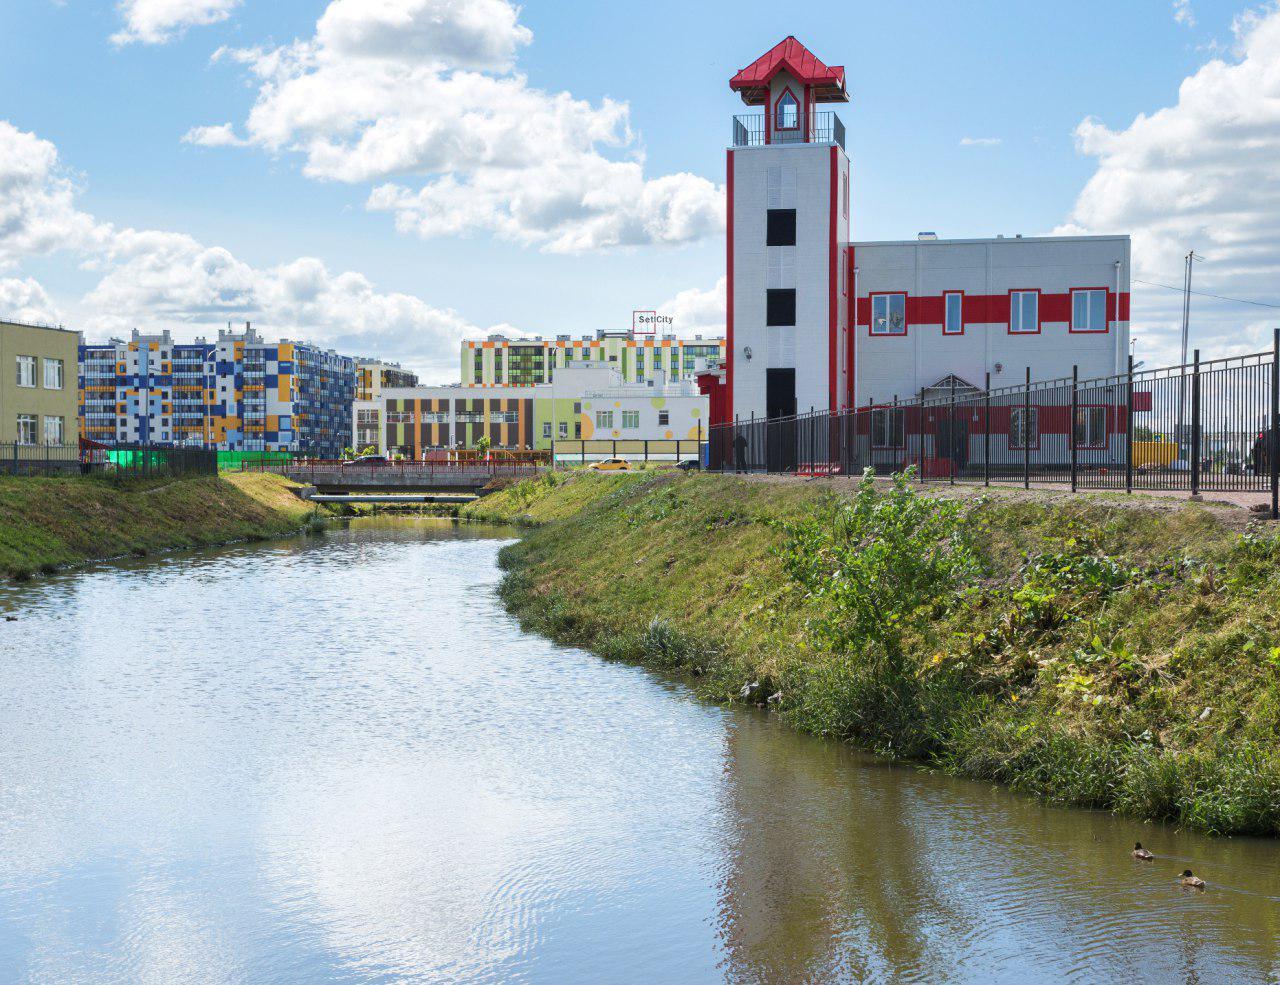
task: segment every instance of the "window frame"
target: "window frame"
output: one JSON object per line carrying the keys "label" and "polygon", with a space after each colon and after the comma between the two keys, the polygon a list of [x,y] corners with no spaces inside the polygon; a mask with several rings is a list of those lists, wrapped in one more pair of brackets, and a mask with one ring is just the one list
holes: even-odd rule
{"label": "window frame", "polygon": [[[908,315],[908,293],[903,291],[881,291],[879,292],[869,292],[870,310],[868,330],[869,336],[878,338],[899,337],[906,337],[910,326]],[[888,298],[901,297],[903,301],[902,307],[903,315],[903,323],[900,331],[892,331],[876,332],[876,300],[881,297]]]}
{"label": "window frame", "polygon": [[[904,450],[906,446],[905,408],[888,406],[873,407],[870,425],[871,450]],[[883,435],[889,443],[876,443],[877,422],[883,422]],[[891,443],[895,437],[900,437],[901,444]]]}
{"label": "window frame", "polygon": [[[20,413],[16,415],[15,444],[28,447],[37,445],[39,432],[39,415]],[[23,440],[23,424],[30,424],[30,440]]]}
{"label": "window frame", "polygon": [[669,409],[658,409],[658,427],[670,427],[670,413]]}
{"label": "window frame", "polygon": [[[1111,291],[1106,287],[1076,287],[1069,290],[1070,303],[1069,330],[1070,334],[1107,334],[1110,330],[1112,319],[1110,315],[1110,306]],[[1103,297],[1103,328],[1080,328],[1076,326],[1075,311],[1075,299],[1077,294],[1101,293]]]}
{"label": "window frame", "polygon": [[620,430],[638,430],[640,427],[640,413],[639,409],[623,409],[621,412],[621,419]]}
{"label": "window frame", "polygon": [[[942,332],[943,336],[961,336],[965,335],[964,310],[964,291],[943,291],[943,311]],[[958,315],[959,323],[958,330],[952,330],[949,326],[949,312],[948,307],[951,297],[959,298],[960,308]]]}
{"label": "window frame", "polygon": [[796,208],[766,208],[766,246],[779,247],[796,246],[797,212]]}
{"label": "window frame", "polygon": [[[1072,436],[1075,440],[1075,446],[1077,450],[1105,450],[1109,447],[1110,427],[1110,415],[1108,406],[1104,404],[1080,404],[1076,408],[1077,421],[1072,422]],[[1082,411],[1102,411],[1101,437],[1099,441],[1094,443],[1081,442],[1077,435],[1078,417]]]}
{"label": "window frame", "polygon": [[614,427],[614,416],[612,410],[595,410],[595,427],[598,429],[605,429],[612,430]]}
{"label": "window frame", "polygon": [[[42,384],[44,389],[59,392],[65,390],[65,361],[57,358],[42,357]],[[57,366],[58,386],[49,386],[49,370]]]}
{"label": "window frame", "polygon": [[[801,104],[788,84],[774,101],[773,128],[774,132],[792,132],[800,130],[801,122]],[[780,111],[788,95],[795,107],[795,123],[790,126],[783,126],[780,121]]]}
{"label": "window frame", "polygon": [[[16,358],[16,386],[25,389],[33,389],[38,387],[38,359],[34,356],[18,354]],[[22,371],[23,367],[30,367],[30,383],[22,382],[23,376]]]}
{"label": "window frame", "polygon": [[[1008,289],[1009,307],[1007,329],[1007,335],[1036,335],[1041,334],[1043,321],[1042,288]],[[1036,316],[1034,329],[1019,328],[1018,330],[1014,330],[1013,305],[1014,295],[1028,295],[1034,295],[1036,299]]]}
{"label": "window frame", "polygon": [[[1018,451],[1029,450],[1034,451],[1040,449],[1041,439],[1040,423],[1038,414],[1039,408],[1036,404],[1028,408],[1018,405],[1010,408],[1010,417],[1008,431],[1008,449]],[[1033,430],[1034,444],[1015,443],[1014,426],[1014,416],[1025,413],[1029,409],[1030,413],[1030,422],[1034,425]],[[1026,437],[1024,425],[1024,438]]]}

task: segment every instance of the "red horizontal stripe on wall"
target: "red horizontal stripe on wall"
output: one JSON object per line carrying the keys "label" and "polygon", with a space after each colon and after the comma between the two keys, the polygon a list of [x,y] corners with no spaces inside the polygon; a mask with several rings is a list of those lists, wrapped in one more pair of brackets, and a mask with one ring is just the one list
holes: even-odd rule
{"label": "red horizontal stripe on wall", "polygon": [[[965,325],[978,324],[1008,324],[1010,305],[1008,293],[989,295],[965,294],[963,304],[963,320]],[[940,326],[944,319],[944,299],[942,295],[928,296],[907,296],[907,315],[908,327],[916,325]],[[1059,293],[1044,293],[1040,295],[1041,317],[1042,322],[1070,323],[1072,314],[1072,298],[1069,292]],[[870,326],[872,302],[870,297],[857,298],[857,326]],[[1128,321],[1130,314],[1130,295],[1126,292],[1120,295],[1120,321]],[[1115,293],[1108,291],[1108,318],[1115,321]]]}

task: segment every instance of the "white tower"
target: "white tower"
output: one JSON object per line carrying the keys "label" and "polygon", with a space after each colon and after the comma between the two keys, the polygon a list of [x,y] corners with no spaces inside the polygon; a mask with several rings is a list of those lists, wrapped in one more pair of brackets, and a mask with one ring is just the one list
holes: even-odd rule
{"label": "white tower", "polygon": [[848,102],[843,66],[827,66],[791,36],[735,75],[729,84],[748,106],[761,106],[764,113],[735,116],[727,166],[727,393],[730,416],[769,418],[810,411],[837,411],[850,405],[848,295],[846,248],[849,241],[849,161],[844,149],[844,125],[834,112],[817,110],[819,103]]}

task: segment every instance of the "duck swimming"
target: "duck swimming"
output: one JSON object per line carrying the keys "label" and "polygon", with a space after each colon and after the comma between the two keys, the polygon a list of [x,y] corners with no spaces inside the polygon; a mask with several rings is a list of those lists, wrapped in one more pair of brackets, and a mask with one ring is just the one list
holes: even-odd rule
{"label": "duck swimming", "polygon": [[1204,889],[1206,885],[1205,881],[1198,877],[1194,876],[1191,870],[1187,869],[1182,872],[1179,878],[1180,885],[1184,887],[1198,889]]}
{"label": "duck swimming", "polygon": [[1138,860],[1149,861],[1154,859],[1154,855],[1143,847],[1140,842],[1135,842],[1135,846],[1131,854],[1133,858]]}

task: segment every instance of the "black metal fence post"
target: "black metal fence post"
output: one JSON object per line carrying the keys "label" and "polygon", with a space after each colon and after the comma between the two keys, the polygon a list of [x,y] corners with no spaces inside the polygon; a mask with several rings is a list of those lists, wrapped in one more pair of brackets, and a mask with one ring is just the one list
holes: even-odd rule
{"label": "black metal fence post", "polygon": [[1193,356],[1193,367],[1191,401],[1191,460],[1190,464],[1191,494],[1192,499],[1199,499],[1201,482],[1201,431],[1200,420],[1201,416],[1200,375],[1200,354],[1197,348]]}
{"label": "black metal fence post", "polygon": [[948,455],[950,484],[954,487],[956,468],[956,447],[957,443],[955,413],[955,388],[956,380],[953,374],[950,383],[948,437],[948,446],[947,451]]}
{"label": "black metal fence post", "polygon": [[1125,492],[1131,494],[1133,490],[1133,448],[1134,378],[1134,359],[1131,353],[1128,358],[1126,385],[1125,449]]}
{"label": "black metal fence post", "polygon": [[1030,416],[1031,370],[1028,364],[1025,375],[1024,404],[1024,414],[1022,432],[1024,475],[1024,489],[1029,489],[1030,477],[1030,446],[1031,420]]}
{"label": "black metal fence post", "polygon": [[991,411],[990,385],[991,379],[989,370],[985,373],[984,396],[984,487],[989,487],[991,475],[990,464],[990,444],[991,430],[990,425]]}
{"label": "black metal fence post", "polygon": [[1273,336],[1270,431],[1268,443],[1271,486],[1271,519],[1280,521],[1280,328],[1275,328]]}
{"label": "black metal fence post", "polygon": [[1075,493],[1078,489],[1077,469],[1078,459],[1077,425],[1078,409],[1078,365],[1073,365],[1071,403],[1071,412],[1069,424],[1071,483],[1071,491]]}

